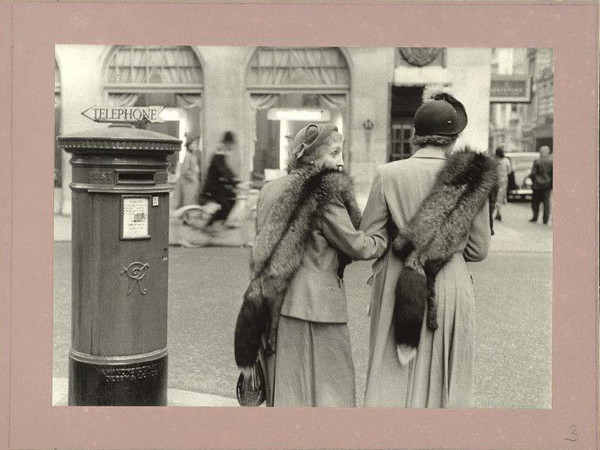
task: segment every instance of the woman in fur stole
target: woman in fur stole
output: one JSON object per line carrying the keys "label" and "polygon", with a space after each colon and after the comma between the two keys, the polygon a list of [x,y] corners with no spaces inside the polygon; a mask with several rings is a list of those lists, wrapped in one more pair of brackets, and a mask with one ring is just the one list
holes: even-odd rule
{"label": "woman in fur stole", "polygon": [[348,317],[344,286],[342,278],[345,265],[352,259],[371,259],[383,255],[388,245],[386,230],[380,230],[371,237],[357,230],[361,215],[356,203],[350,178],[341,171],[343,136],[330,124],[311,124],[299,131],[294,140],[289,165],[289,174],[266,184],[260,194],[257,207],[256,236],[252,256],[252,278],[244,298],[235,329],[235,356],[237,364],[247,378],[260,350],[262,363],[266,360],[267,406],[322,406],[345,407],[355,406],[355,376],[347,325]]}
{"label": "woman in fur stole", "polygon": [[387,227],[392,241],[391,250],[373,264],[369,361],[364,406],[432,408],[449,407],[468,407],[472,404],[473,388],[474,304],[473,281],[465,261],[480,261],[486,257],[490,238],[490,227],[487,201],[489,193],[496,182],[496,174],[491,157],[467,150],[453,152],[457,136],[467,125],[466,111],[460,102],[447,93],[437,93],[417,110],[414,120],[413,144],[418,149],[410,158],[381,166],[376,174],[360,228],[368,234],[374,234]]}

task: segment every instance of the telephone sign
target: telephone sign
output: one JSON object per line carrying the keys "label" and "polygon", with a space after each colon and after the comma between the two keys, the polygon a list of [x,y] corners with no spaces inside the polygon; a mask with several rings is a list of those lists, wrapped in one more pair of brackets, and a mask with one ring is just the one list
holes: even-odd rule
{"label": "telephone sign", "polygon": [[138,122],[161,123],[165,122],[160,118],[160,114],[164,108],[163,106],[133,107],[103,107],[93,106],[82,112],[82,115],[96,122],[103,123],[133,123]]}

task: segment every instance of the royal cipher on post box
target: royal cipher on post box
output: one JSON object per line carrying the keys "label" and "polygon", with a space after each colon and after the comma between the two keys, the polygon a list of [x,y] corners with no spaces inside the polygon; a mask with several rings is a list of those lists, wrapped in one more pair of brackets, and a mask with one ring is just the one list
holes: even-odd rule
{"label": "royal cipher on post box", "polygon": [[72,155],[72,314],[72,338],[69,359],[69,405],[167,405],[167,349],[169,186],[167,179],[168,157],[181,149],[181,141],[167,135],[135,128],[129,124],[115,124],[85,132],[57,137],[59,146]]}

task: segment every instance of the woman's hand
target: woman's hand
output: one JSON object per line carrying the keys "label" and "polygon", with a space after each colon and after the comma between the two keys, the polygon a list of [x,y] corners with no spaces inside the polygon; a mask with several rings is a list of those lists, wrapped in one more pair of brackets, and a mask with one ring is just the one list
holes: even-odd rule
{"label": "woman's hand", "polygon": [[252,377],[253,367],[251,366],[245,366],[243,367],[239,367],[240,370],[244,377],[244,379],[249,379]]}

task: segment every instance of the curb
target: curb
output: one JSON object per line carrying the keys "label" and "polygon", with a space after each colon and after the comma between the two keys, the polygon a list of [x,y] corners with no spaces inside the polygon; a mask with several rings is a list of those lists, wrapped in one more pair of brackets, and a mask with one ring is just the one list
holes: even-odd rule
{"label": "curb", "polygon": [[[168,388],[167,395],[168,401],[167,406],[184,406],[207,407],[239,407],[237,399],[179,389],[173,388]],[[68,378],[53,378],[52,383],[52,406],[68,406]]]}

